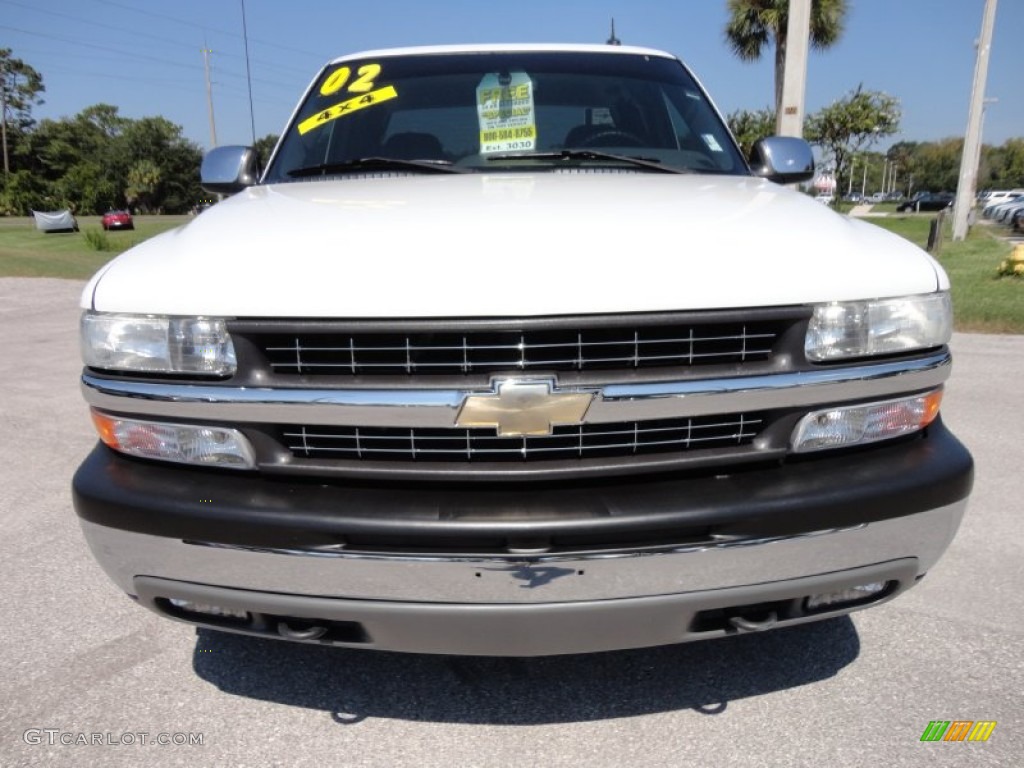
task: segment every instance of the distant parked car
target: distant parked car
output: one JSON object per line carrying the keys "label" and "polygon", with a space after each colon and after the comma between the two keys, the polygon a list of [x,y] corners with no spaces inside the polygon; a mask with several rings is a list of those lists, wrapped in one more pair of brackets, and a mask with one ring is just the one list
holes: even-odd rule
{"label": "distant parked car", "polygon": [[1019,232],[1024,231],[1024,209],[1018,210],[1012,215],[1010,225],[1015,232]]}
{"label": "distant parked car", "polygon": [[912,211],[940,211],[952,205],[955,196],[952,193],[942,192],[940,193],[926,193],[912,199],[904,202],[897,206],[897,212]]}
{"label": "distant parked car", "polygon": [[1006,221],[1006,215],[1007,210],[1015,207],[1024,201],[1024,194],[1022,194],[1003,199],[999,202],[988,204],[983,210],[983,216],[986,218],[991,218],[997,221]]}
{"label": "distant parked car", "polygon": [[876,192],[871,195],[867,198],[867,202],[874,203],[880,203],[885,201],[886,197],[884,193],[880,192]]}
{"label": "distant parked car", "polygon": [[102,226],[104,230],[123,229],[134,230],[134,224],[130,212],[123,210],[110,210],[103,215],[102,220]]}
{"label": "distant parked car", "polygon": [[1024,210],[1024,196],[1020,196],[1013,201],[1005,203],[998,207],[992,218],[1000,223],[1009,225],[1012,224],[1014,217],[1022,210]]}
{"label": "distant parked car", "polygon": [[986,193],[982,200],[985,210],[1006,202],[1024,193],[1024,189],[1018,189],[1008,190],[991,190]]}

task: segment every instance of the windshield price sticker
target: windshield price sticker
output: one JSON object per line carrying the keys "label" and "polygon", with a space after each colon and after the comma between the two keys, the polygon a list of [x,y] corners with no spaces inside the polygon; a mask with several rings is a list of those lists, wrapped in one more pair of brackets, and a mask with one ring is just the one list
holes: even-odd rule
{"label": "windshield price sticker", "polygon": [[527,151],[536,149],[537,134],[532,81],[525,72],[517,72],[510,75],[487,74],[477,87],[477,101],[480,135],[480,154],[513,151]]}
{"label": "windshield price sticker", "polygon": [[721,145],[717,141],[713,134],[707,133],[701,135],[705,143],[712,152],[723,152]]}
{"label": "windshield price sticker", "polygon": [[396,98],[398,94],[394,86],[386,86],[360,96],[356,96],[319,112],[298,124],[298,132],[302,135],[331,121],[373,105]]}

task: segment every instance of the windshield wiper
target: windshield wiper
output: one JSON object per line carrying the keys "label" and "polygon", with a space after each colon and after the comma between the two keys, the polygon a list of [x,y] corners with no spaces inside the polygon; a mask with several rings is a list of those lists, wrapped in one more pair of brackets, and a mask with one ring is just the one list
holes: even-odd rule
{"label": "windshield wiper", "polygon": [[581,160],[615,161],[646,168],[665,173],[684,174],[696,173],[697,171],[663,164],[656,158],[623,155],[587,149],[566,149],[555,152],[544,152],[505,154],[487,157],[488,162],[540,160],[570,161]]}
{"label": "windshield wiper", "polygon": [[395,169],[414,169],[436,173],[468,173],[467,169],[453,166],[448,160],[412,160],[377,156],[353,159],[346,161],[326,163],[296,169],[286,172],[289,177],[300,177],[320,175],[352,170]]}

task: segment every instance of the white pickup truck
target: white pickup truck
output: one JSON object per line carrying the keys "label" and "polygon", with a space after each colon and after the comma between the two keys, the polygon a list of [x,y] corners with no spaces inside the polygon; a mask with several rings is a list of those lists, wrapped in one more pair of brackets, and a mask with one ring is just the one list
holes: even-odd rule
{"label": "white pickup truck", "polygon": [[82,387],[100,438],[72,481],[76,510],[94,555],[122,591],[164,616],[220,630],[337,646],[453,654],[540,655],[650,646],[757,631],[832,617],[890,599],[915,584],[934,565],[957,531],[972,485],[972,459],[938,416],[943,384],[951,370],[948,278],[930,255],[879,228],[841,216],[785,185],[811,178],[814,158],[804,141],[776,136],[759,141],[746,161],[715,107],[688,68],[668,53],[633,47],[504,45],[378,50],[338,58],[316,75],[262,172],[251,148],[219,147],[203,161],[205,188],[233,195],[179,228],[140,244],[103,267],[82,293]]}

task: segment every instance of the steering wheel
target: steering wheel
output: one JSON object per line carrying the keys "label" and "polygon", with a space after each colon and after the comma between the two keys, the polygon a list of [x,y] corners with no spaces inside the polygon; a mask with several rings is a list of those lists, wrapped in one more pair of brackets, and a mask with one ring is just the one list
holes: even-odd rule
{"label": "steering wheel", "polygon": [[598,132],[577,143],[576,147],[589,148],[618,146],[641,147],[645,145],[644,140],[635,134],[627,131],[616,129],[606,129]]}

